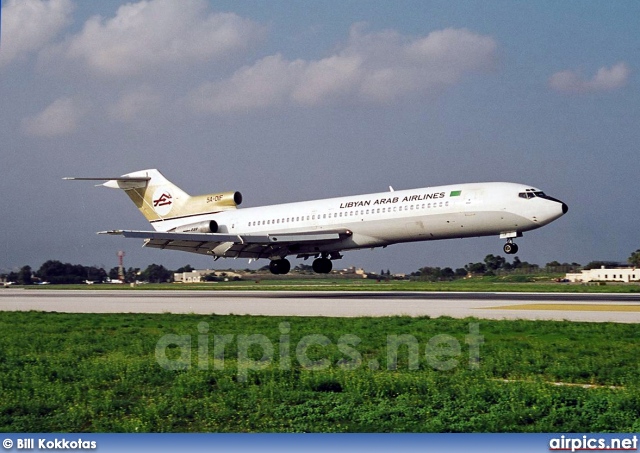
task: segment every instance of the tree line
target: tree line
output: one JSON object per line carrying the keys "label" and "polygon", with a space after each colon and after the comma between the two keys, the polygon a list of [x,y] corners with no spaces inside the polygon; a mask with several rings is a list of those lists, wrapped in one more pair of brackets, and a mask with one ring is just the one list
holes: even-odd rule
{"label": "tree line", "polygon": [[[29,285],[40,282],[47,282],[53,284],[82,284],[86,282],[103,283],[112,280],[121,280],[118,267],[114,267],[107,271],[100,267],[67,263],[63,263],[57,260],[48,260],[35,271],[28,265],[21,267],[19,271],[13,271],[6,274],[0,274],[1,278],[6,281],[15,282],[21,285]],[[168,269],[161,265],[153,264],[144,269],[130,267],[124,270],[124,282],[129,283],[137,281],[145,281],[153,283],[159,283],[172,281],[174,272],[189,272],[194,269],[189,265],[180,268],[174,271]]]}
{"label": "tree line", "polygon": [[[100,267],[67,263],[63,263],[57,260],[48,260],[35,271],[28,265],[21,267],[18,271],[14,271],[0,275],[0,280],[15,282],[21,285],[29,285],[39,282],[48,282],[52,284],[81,284],[88,282],[102,283],[111,280],[120,280],[119,267],[114,267],[107,271]],[[470,275],[479,275],[490,276],[500,273],[519,270],[536,272],[540,269],[539,265],[521,261],[516,255],[511,263],[499,255],[488,254],[482,262],[469,263],[463,267],[455,269],[448,267],[424,267],[410,274],[411,277],[433,281],[443,281],[466,277]],[[152,283],[172,282],[174,273],[190,272],[196,269],[189,265],[174,270],[170,270],[161,265],[152,264],[143,269],[130,267],[124,270],[124,282],[129,283],[139,281],[144,281]],[[545,268],[551,272],[576,272],[582,269],[586,270],[602,267],[617,267],[620,263],[608,261],[592,261],[583,267],[578,263],[561,263],[557,261],[546,263]],[[635,267],[640,267],[640,248],[630,255],[628,259],[628,264]],[[294,270],[305,270],[311,266],[299,265]],[[390,271],[386,270],[386,275],[390,275]],[[385,271],[381,271],[381,276],[385,275]]]}
{"label": "tree line", "polygon": [[[490,254],[486,256],[483,262],[469,263],[462,268],[454,269],[448,267],[444,268],[436,267],[424,267],[411,274],[411,276],[422,280],[435,281],[446,281],[461,278],[465,278],[470,275],[494,276],[500,273],[507,273],[511,271],[524,271],[524,273],[536,273],[542,270],[539,265],[521,261],[518,257],[514,257],[513,262],[508,262],[503,256]],[[565,262],[551,261],[544,266],[545,271],[551,273],[566,273],[599,268],[603,266],[607,268],[614,268],[620,266],[620,263],[612,261],[591,261],[587,265],[583,266],[579,263],[574,262],[570,263]],[[637,249],[627,260],[628,264],[634,267],[640,267],[640,249]]]}
{"label": "tree line", "polygon": [[[491,276],[512,271],[523,271],[527,273],[534,273],[539,271],[540,267],[539,265],[520,260],[516,255],[511,263],[504,257],[498,255],[488,254],[482,262],[469,263],[463,267],[454,270],[449,267],[442,268],[438,267],[424,267],[411,274],[412,277],[429,281],[448,281],[467,277],[471,275],[486,276]],[[554,261],[546,264],[545,268],[556,273],[558,268],[562,268],[564,272],[575,271],[582,266],[578,263],[561,263]]]}

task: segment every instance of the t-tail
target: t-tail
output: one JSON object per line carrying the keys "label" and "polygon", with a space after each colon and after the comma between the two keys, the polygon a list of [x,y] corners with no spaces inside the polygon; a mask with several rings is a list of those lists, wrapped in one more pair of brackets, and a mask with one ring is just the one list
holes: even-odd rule
{"label": "t-tail", "polygon": [[105,181],[102,186],[110,188],[121,189],[126,193],[140,211],[156,230],[165,230],[163,223],[170,220],[174,220],[208,214],[236,208],[242,201],[242,194],[234,191],[210,194],[191,196],[165,178],[156,168],[129,173],[118,177],[103,178],[91,177],[67,177],[66,180],[82,180]]}

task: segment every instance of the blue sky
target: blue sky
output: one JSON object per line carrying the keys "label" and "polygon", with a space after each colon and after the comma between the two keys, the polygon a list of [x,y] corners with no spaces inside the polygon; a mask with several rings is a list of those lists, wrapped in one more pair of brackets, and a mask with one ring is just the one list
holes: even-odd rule
{"label": "blue sky", "polygon": [[[355,1],[325,2],[162,0],[139,2],[51,0],[3,1],[0,49],[0,129],[3,161],[0,172],[5,213],[0,219],[0,270],[28,264],[36,268],[47,259],[114,267],[118,249],[127,251],[126,265],[143,266],[153,262],[174,268],[187,263],[210,268],[211,260],[193,255],[142,249],[136,240],[97,236],[96,231],[115,228],[147,229],[148,225],[122,193],[60,180],[64,176],[110,176],[153,167],[191,194],[238,189],[249,206],[380,191],[475,181],[514,181],[538,187],[570,204],[567,216],[520,239],[519,259],[542,264],[552,261],[624,260],[640,246],[638,205],[634,197],[639,166],[640,110],[637,71],[640,66],[639,3],[635,1],[461,2],[395,2]],[[384,250],[349,252],[339,265],[410,272],[424,266],[459,266],[501,252],[502,242],[497,237],[392,246]],[[221,261],[214,267],[246,267],[246,261]]]}

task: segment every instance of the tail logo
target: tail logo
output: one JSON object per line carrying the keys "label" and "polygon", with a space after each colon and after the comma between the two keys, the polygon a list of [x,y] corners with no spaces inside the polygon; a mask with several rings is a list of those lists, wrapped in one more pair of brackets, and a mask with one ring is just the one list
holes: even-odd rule
{"label": "tail logo", "polygon": [[152,199],[152,204],[153,208],[158,215],[163,216],[169,213],[173,206],[173,197],[170,191],[164,188],[158,188],[154,193]]}
{"label": "tail logo", "polygon": [[172,203],[171,198],[172,198],[170,194],[164,193],[158,198],[159,199],[153,200],[154,207],[170,205]]}

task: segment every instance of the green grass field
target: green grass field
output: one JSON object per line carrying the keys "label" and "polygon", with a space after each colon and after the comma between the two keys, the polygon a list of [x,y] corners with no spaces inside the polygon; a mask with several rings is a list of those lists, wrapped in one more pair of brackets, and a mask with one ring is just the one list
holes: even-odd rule
{"label": "green grass field", "polygon": [[[288,318],[237,316],[98,314],[67,314],[32,312],[1,312],[0,317],[0,430],[7,432],[566,432],[639,431],[640,423],[639,327],[635,325],[556,322],[463,320],[396,317],[382,318]],[[160,366],[155,356],[158,342],[167,335],[190,335],[189,369],[167,369]],[[389,335],[413,339],[419,350],[418,362],[412,361],[407,345],[397,348],[397,370],[389,370]],[[325,336],[331,344],[309,346],[304,357],[325,368],[315,371],[299,361],[301,338],[312,334]],[[215,350],[216,335],[234,335],[226,346],[223,367]],[[185,349],[172,345],[163,350],[171,364],[177,364]],[[468,345],[475,322],[485,343]],[[250,335],[262,335],[263,345],[246,346]],[[273,356],[265,355],[265,339],[273,348]],[[337,343],[348,337],[351,350]],[[238,361],[246,349],[250,362]],[[473,347],[479,348],[479,362],[474,359]]]}
{"label": "green grass field", "polygon": [[[161,289],[184,290],[210,290],[214,291],[233,290],[266,290],[301,291],[307,290],[322,291],[457,291],[480,292],[548,292],[602,293],[640,293],[640,284],[578,284],[558,283],[551,280],[558,275],[533,276],[529,275],[517,275],[505,277],[486,277],[456,280],[448,282],[404,281],[379,281],[367,279],[348,279],[329,275],[310,278],[263,278],[257,276],[241,281],[210,283],[178,284],[145,284],[136,286],[135,290],[154,290]],[[32,289],[72,289],[95,290],[129,290],[134,288],[128,285],[99,284],[101,285],[49,285],[28,287]]]}

